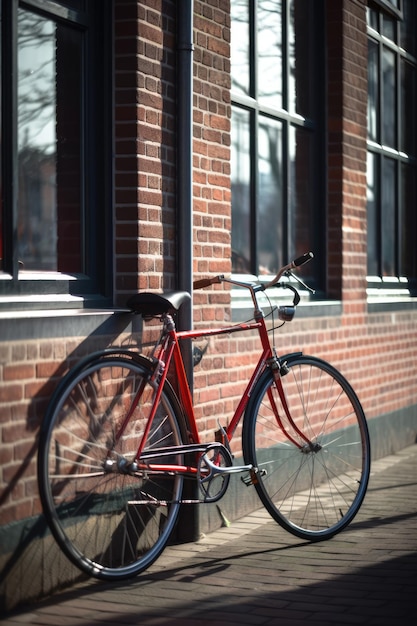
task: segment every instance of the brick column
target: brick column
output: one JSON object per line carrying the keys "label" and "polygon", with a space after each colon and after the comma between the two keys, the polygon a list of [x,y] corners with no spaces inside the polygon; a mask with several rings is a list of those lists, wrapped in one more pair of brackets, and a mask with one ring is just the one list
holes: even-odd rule
{"label": "brick column", "polygon": [[163,15],[159,4],[149,0],[119,0],[115,6],[115,249],[115,279],[116,303],[123,305],[127,296],[139,289],[157,289],[174,287],[176,244],[175,224],[176,100],[176,55],[175,50],[176,2],[165,2]]}
{"label": "brick column", "polygon": [[328,288],[331,295],[342,299],[344,314],[362,315],[366,309],[366,161],[367,99],[367,59],[366,4],[365,0],[327,0],[328,82],[328,257],[329,261]]}

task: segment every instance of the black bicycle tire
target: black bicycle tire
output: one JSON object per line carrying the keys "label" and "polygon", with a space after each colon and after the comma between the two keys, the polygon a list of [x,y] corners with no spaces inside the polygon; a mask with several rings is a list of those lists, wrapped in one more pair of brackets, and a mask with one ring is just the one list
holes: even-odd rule
{"label": "black bicycle tire", "polygon": [[[45,517],[52,534],[60,548],[77,567],[89,575],[103,580],[120,580],[133,577],[149,567],[163,551],[171,535],[178,517],[183,484],[183,477],[175,477],[175,503],[170,506],[168,521],[152,547],[140,558],[126,565],[114,567],[97,562],[74,545],[57,513],[57,507],[54,502],[49,474],[49,465],[51,461],[49,454],[51,438],[61,410],[78,383],[89,374],[97,371],[104,367],[108,368],[113,365],[127,368],[150,381],[152,372],[148,359],[134,354],[121,356],[116,354],[103,353],[94,355],[91,359],[86,359],[82,367],[78,367],[75,372],[69,371],[61,382],[48,407],[40,432],[38,454],[38,479],[39,491]],[[176,394],[167,380],[162,393],[162,401],[171,413],[169,419],[176,432],[177,444],[182,443],[185,431],[183,415]]]}
{"label": "black bicycle tire", "polygon": [[[269,447],[268,455],[276,454],[276,461],[269,458],[263,465],[267,470],[262,471],[262,456],[261,445],[257,451],[257,438],[261,439],[256,430],[261,431],[261,412],[267,413],[263,403],[268,390],[275,387],[273,373],[267,368],[258,382],[245,412],[242,438],[245,461],[259,468],[255,486],[262,503],[276,522],[287,531],[300,538],[310,541],[318,541],[331,538],[350,524],[359,510],[365,496],[369,478],[371,457],[369,433],[363,408],[353,388],[342,374],[333,366],[319,358],[298,353],[281,358],[281,364],[286,362],[289,372],[282,380],[284,390],[291,372],[296,372],[295,368],[310,368],[311,381],[316,371],[328,377],[329,384],[333,379],[348,400],[346,406],[350,404],[353,409],[356,421],[351,420],[350,414],[345,417],[352,423],[326,437],[323,424],[317,439],[322,447],[314,452],[309,449],[302,454],[289,440],[279,445],[277,436],[276,449]],[[311,476],[312,484],[305,487],[311,491],[305,498],[306,505],[300,504],[302,497],[298,495],[298,504],[289,504],[290,498],[295,503],[295,485],[298,480],[298,471],[303,474],[305,481]],[[307,388],[307,378],[298,384],[306,386],[303,411],[314,413],[312,391]],[[345,470],[349,462],[352,466],[351,474],[354,479],[351,486]],[[316,474],[321,476],[322,484],[329,483],[326,487],[313,484]],[[340,478],[332,474],[337,471],[329,464],[334,461],[339,466]],[[283,477],[278,479],[279,473],[274,471],[274,462],[279,467]],[[341,509],[337,511],[336,502],[344,498]],[[267,433],[269,440],[268,447],[273,439],[272,431]],[[308,516],[315,522],[305,527]],[[323,516],[323,527],[319,527],[318,517]],[[325,506],[321,513],[317,512],[320,506]],[[353,442],[348,442],[348,437],[354,438]],[[289,506],[294,506],[294,512],[290,511]],[[355,458],[355,453],[362,458]],[[334,495],[334,501],[329,500]],[[329,511],[324,511],[328,505]],[[354,468],[353,463],[359,466]]]}

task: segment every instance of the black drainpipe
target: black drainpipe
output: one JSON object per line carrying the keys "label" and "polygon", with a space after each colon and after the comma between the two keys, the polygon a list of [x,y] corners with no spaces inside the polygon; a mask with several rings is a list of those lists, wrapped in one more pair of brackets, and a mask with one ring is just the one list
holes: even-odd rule
{"label": "black drainpipe", "polygon": [[[193,109],[193,0],[178,0],[177,7],[178,63],[177,68],[177,105],[178,109],[177,166],[177,282],[178,289],[187,291],[192,294],[193,270],[193,222],[192,199],[193,174],[192,163]],[[199,505],[188,505],[181,508],[175,538],[180,542],[189,542],[199,540],[200,534]],[[187,377],[191,392],[193,391],[193,364],[191,339],[180,343]],[[180,308],[176,326],[182,330],[192,329],[192,301]],[[193,500],[198,499],[198,490],[197,483],[193,481],[184,481],[183,498]]]}
{"label": "black drainpipe", "polygon": [[[177,67],[178,119],[177,164],[177,288],[192,293],[193,271],[193,231],[192,192],[193,181],[192,158],[193,114],[193,0],[180,0],[177,4],[178,67]],[[182,342],[182,350],[186,372],[191,391],[193,387],[193,370],[192,347],[191,341]],[[178,316],[177,325],[180,330],[187,330],[192,328],[192,303],[182,306]]]}

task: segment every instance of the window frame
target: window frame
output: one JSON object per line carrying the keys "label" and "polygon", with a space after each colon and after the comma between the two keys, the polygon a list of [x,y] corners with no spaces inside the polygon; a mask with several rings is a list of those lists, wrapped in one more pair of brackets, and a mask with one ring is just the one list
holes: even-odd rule
{"label": "window frame", "polygon": [[[402,118],[401,93],[402,89],[401,74],[401,59],[412,60],[417,70],[416,58],[403,49],[399,38],[401,30],[400,22],[405,14],[402,0],[398,0],[399,8],[394,7],[388,0],[371,0],[367,10],[377,12],[378,20],[378,30],[375,30],[367,19],[367,39],[376,45],[378,82],[376,86],[377,102],[377,139],[370,137],[368,125],[367,138],[367,154],[376,160],[377,181],[375,185],[376,198],[375,227],[378,231],[375,237],[376,248],[374,261],[378,267],[380,273],[375,275],[367,271],[367,290],[368,304],[377,305],[385,301],[394,303],[409,302],[417,295],[417,253],[414,251],[413,268],[414,276],[402,276],[401,271],[400,229],[403,225],[401,221],[401,212],[403,208],[402,191],[402,169],[404,165],[413,165],[416,172],[417,155],[402,153],[401,138]],[[393,252],[396,276],[383,275],[382,269],[384,253],[382,247],[382,209],[382,191],[383,183],[382,168],[384,159],[389,159],[395,166],[395,222],[395,238]],[[383,120],[381,109],[384,95],[381,88],[383,83],[382,72],[382,58],[384,50],[390,50],[395,56],[395,105],[397,110],[395,118],[396,147],[384,145],[382,136]],[[381,21],[384,14],[395,20],[396,41],[387,38],[382,31]],[[411,226],[417,236],[417,218]],[[417,198],[417,186],[414,182],[414,193]],[[368,167],[368,178],[370,173]]]}
{"label": "window frame", "polygon": [[[111,257],[112,246],[111,229],[112,168],[112,112],[111,108],[112,68],[111,1],[89,3],[88,12],[76,10],[49,0],[12,0],[2,5],[1,28],[1,88],[2,102],[1,113],[2,159],[2,213],[1,218],[3,249],[3,261],[0,273],[0,310],[51,308],[87,308],[108,307],[112,304]],[[17,65],[18,33],[17,14],[19,8],[85,32],[85,50],[82,62],[81,91],[82,95],[81,166],[82,205],[80,209],[85,273],[72,274],[56,271],[23,271],[17,253],[18,174],[17,116],[18,104]]]}
{"label": "window frame", "polygon": [[[258,38],[256,22],[256,2],[249,2],[249,27],[250,31],[249,58],[249,95],[234,91],[232,80],[231,99],[232,110],[238,109],[249,114],[249,125],[250,181],[249,185],[250,255],[250,269],[248,273],[233,273],[234,277],[243,280],[254,279],[267,282],[269,276],[256,274],[259,263],[258,255],[256,223],[258,210],[258,136],[261,116],[282,124],[283,144],[282,154],[283,162],[283,207],[285,211],[282,221],[285,231],[283,235],[283,257],[285,262],[289,261],[290,225],[291,208],[288,201],[291,164],[290,153],[290,133],[299,129],[306,129],[314,131],[314,154],[318,157],[314,160],[320,174],[313,177],[313,188],[311,192],[315,199],[314,206],[323,208],[311,223],[313,231],[312,238],[316,243],[316,247],[313,251],[316,258],[311,267],[306,266],[306,270],[314,272],[306,281],[316,292],[315,300],[324,298],[325,288],[325,275],[326,251],[320,240],[325,232],[326,216],[325,208],[327,183],[326,172],[325,113],[326,109],[324,84],[326,80],[325,63],[325,38],[324,3],[320,2],[314,7],[315,26],[317,38],[323,45],[314,47],[315,58],[314,63],[317,70],[314,85],[316,118],[314,121],[288,109],[273,109],[260,102],[256,95],[255,74],[257,43]],[[282,48],[286,48],[284,54],[288,60],[289,32],[289,1],[285,0],[283,4],[283,31]],[[283,63],[283,72],[284,98],[289,84],[289,63]],[[235,294],[236,307],[240,301],[240,294]],[[310,300],[312,295],[306,292],[305,296]]]}

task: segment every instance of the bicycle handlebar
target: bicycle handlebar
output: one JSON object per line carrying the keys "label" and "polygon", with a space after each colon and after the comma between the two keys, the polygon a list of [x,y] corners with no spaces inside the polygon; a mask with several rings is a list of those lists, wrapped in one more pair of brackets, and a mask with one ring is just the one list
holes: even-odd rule
{"label": "bicycle handlebar", "polygon": [[[301,266],[310,261],[314,256],[312,252],[308,252],[303,255],[297,258],[281,268],[279,270],[275,277],[270,282],[263,286],[263,289],[266,289],[276,284],[284,273]],[[210,278],[206,278],[198,280],[193,283],[193,289],[196,290],[204,288],[212,285],[217,283],[221,283],[225,279],[224,275],[220,275]],[[243,286],[243,283],[238,283]]]}
{"label": "bicycle handlebar", "polygon": [[293,267],[298,267],[310,261],[314,256],[312,252],[310,251],[299,257],[295,259],[292,263]]}
{"label": "bicycle handlebar", "polygon": [[292,261],[288,264],[279,269],[275,277],[268,283],[264,287],[264,289],[274,286],[279,281],[281,277],[284,273],[301,266],[310,261],[314,256],[312,252],[310,251]]}
{"label": "bicycle handlebar", "polygon": [[198,280],[193,283],[193,289],[196,290],[204,288],[216,283],[221,283],[224,278],[224,275],[220,275],[210,278],[206,278]]}

